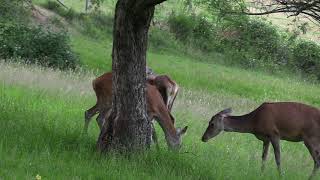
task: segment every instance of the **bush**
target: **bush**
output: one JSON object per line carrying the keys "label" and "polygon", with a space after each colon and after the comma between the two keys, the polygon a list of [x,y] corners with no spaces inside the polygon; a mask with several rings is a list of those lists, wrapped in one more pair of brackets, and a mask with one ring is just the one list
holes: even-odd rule
{"label": "bush", "polygon": [[151,46],[153,48],[157,49],[157,51],[165,51],[173,53],[175,53],[178,48],[179,50],[179,47],[177,43],[177,41],[175,41],[174,36],[168,32],[163,31],[157,28],[150,28],[149,33],[149,46]]}
{"label": "bush", "polygon": [[29,21],[30,13],[29,9],[24,5],[24,2],[22,2],[19,0],[1,0],[0,3],[0,22],[10,22],[25,23]]}
{"label": "bush", "polygon": [[54,1],[47,1],[47,3],[43,5],[48,9],[54,11],[58,11],[58,10],[60,7],[61,6],[58,2]]}
{"label": "bush", "polygon": [[79,16],[78,13],[73,9],[71,8],[67,11],[63,11],[66,12],[62,14],[66,19],[70,21],[78,17]]}
{"label": "bush", "polygon": [[216,40],[216,28],[213,23],[209,22],[209,21],[205,16],[199,15],[183,15],[185,14],[176,15],[172,14],[174,15],[170,16],[168,21],[169,27],[171,32],[175,35],[176,39],[190,46],[195,49],[198,49],[206,53],[213,51],[217,49],[219,45]]}
{"label": "bush", "polygon": [[112,34],[113,24],[113,18],[110,16],[104,14],[104,13],[100,11],[96,11],[88,14],[81,14],[79,17],[79,24],[81,25],[81,29],[83,33],[93,38],[98,38],[105,37],[106,34]]}
{"label": "bush", "polygon": [[174,14],[169,17],[168,24],[170,28],[170,31],[175,34],[177,40],[184,41],[191,39],[189,38],[192,37],[193,30],[195,26],[194,20],[193,20],[192,16],[183,15],[183,14],[178,15],[174,15]]}
{"label": "bush", "polygon": [[73,9],[72,8],[68,9],[62,6],[62,5],[55,1],[50,1],[50,0],[42,4],[43,7],[50,10],[55,12],[66,19],[70,21],[74,20],[75,19],[79,16],[79,13],[78,13]]}
{"label": "bush", "polygon": [[54,32],[40,28],[29,27],[25,25],[20,24],[4,23],[0,23],[0,58],[6,59],[13,58],[18,58],[27,59],[29,63],[37,63],[41,65],[55,68],[64,69],[75,69],[79,63],[77,56],[73,53],[69,44],[68,45],[69,39],[65,32]]}
{"label": "bush", "polygon": [[319,81],[320,79],[320,46],[314,43],[314,42],[302,40],[302,41],[297,42],[294,46],[292,50],[293,52],[293,62],[296,68],[300,70],[304,73],[310,76],[310,75],[314,75]]}
{"label": "bush", "polygon": [[263,22],[254,20],[247,20],[240,23],[233,24],[229,24],[229,26],[223,28],[223,33],[227,35],[222,39],[222,43],[226,45],[228,49],[232,49],[241,52],[246,53],[245,56],[250,59],[257,59],[257,62],[261,61],[276,59],[274,58],[278,53],[278,48],[280,45],[279,41],[280,37],[275,28]]}
{"label": "bush", "polygon": [[[232,65],[236,65],[248,68],[254,68],[271,72],[284,71],[290,71],[294,72],[299,71],[306,75],[310,79],[316,79],[320,80],[320,46],[310,41],[297,41],[297,35],[279,31],[276,27],[260,19],[253,19],[246,16],[237,17],[231,16],[227,18],[222,18],[215,23],[210,22],[208,19],[200,15],[189,15],[181,14],[177,15],[173,14],[168,18],[168,23],[170,30],[178,41],[182,42],[188,51],[196,50],[200,50],[205,55],[211,52],[216,52],[224,54],[226,58],[224,63]],[[163,37],[160,33],[154,31],[151,40],[157,46],[161,46],[161,48],[170,47],[166,40],[168,36]]]}

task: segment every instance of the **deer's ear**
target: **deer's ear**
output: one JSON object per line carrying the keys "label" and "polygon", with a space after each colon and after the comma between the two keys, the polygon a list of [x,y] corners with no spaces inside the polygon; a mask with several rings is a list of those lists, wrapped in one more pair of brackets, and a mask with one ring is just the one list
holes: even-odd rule
{"label": "deer's ear", "polygon": [[183,129],[179,128],[177,130],[179,135],[181,135],[185,134],[188,128],[188,126],[185,126]]}
{"label": "deer's ear", "polygon": [[232,109],[230,108],[228,108],[218,113],[221,115],[224,116],[230,115],[232,113]]}
{"label": "deer's ear", "polygon": [[185,134],[188,128],[188,126],[186,126],[182,129],[181,134]]}

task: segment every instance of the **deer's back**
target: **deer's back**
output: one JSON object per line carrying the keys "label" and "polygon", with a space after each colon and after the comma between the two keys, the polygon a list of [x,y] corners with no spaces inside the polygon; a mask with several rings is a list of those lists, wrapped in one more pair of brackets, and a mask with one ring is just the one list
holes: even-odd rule
{"label": "deer's back", "polygon": [[107,106],[105,107],[111,106],[112,102],[112,75],[111,71],[100,76],[94,80],[93,79],[92,85],[96,95],[97,99],[97,103],[99,107],[102,107]]}
{"label": "deer's back", "polygon": [[262,104],[259,108],[252,112],[252,116],[254,117],[255,121],[256,131],[267,134],[274,134],[279,135],[283,139],[293,141],[301,141],[304,136],[317,134],[320,135],[320,110],[311,106],[299,103],[291,102],[278,102],[276,103],[266,103]]}
{"label": "deer's back", "polygon": [[[93,82],[93,88],[95,92],[97,97],[98,105],[100,107],[108,106],[110,109],[112,102],[112,73],[108,72],[95,79]],[[165,104],[161,95],[156,86],[149,83],[147,83],[146,87],[147,93],[146,91],[147,103],[147,108],[149,113],[155,112],[159,112],[161,109],[166,108]]]}

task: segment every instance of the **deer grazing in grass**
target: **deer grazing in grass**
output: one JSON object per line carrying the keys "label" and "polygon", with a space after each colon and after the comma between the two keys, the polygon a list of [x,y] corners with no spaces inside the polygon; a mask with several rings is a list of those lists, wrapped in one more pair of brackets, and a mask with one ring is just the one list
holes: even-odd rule
{"label": "deer grazing in grass", "polygon": [[320,166],[320,110],[311,106],[299,103],[291,102],[279,102],[275,103],[264,103],[250,113],[240,116],[231,116],[231,108],[221,111],[212,117],[201,141],[206,142],[210,139],[216,136],[222,131],[232,132],[249,133],[255,135],[257,139],[263,141],[262,166],[262,172],[264,169],[270,143],[272,144],[274,150],[275,158],[279,173],[281,174],[280,163],[280,140],[284,140],[296,142],[303,141],[310,153],[314,161],[314,168],[310,176],[310,179],[314,177]]}
{"label": "deer grazing in grass", "polygon": [[[163,98],[155,85],[147,83],[146,89],[147,103],[147,112],[150,120],[156,119],[165,133],[165,136],[168,146],[174,149],[180,148],[181,144],[181,137],[186,131],[188,127],[182,128],[184,129],[174,127],[174,119],[169,110],[164,102]],[[95,92],[97,99],[97,103],[91,108],[85,112],[85,119],[84,132],[87,132],[88,126],[91,119],[95,114],[99,113],[97,120],[100,130],[103,126],[104,122],[108,117],[112,107],[112,73],[110,72],[104,74],[93,81],[93,88]],[[157,145],[157,140],[154,128],[152,138]]]}

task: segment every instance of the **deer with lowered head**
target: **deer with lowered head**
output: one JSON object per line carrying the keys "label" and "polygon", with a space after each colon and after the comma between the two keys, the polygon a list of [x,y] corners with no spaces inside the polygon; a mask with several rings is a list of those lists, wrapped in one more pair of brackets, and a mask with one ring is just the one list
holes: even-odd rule
{"label": "deer with lowered head", "polygon": [[309,178],[313,178],[320,166],[320,109],[304,104],[292,102],[276,102],[274,103],[264,103],[250,113],[240,116],[234,116],[230,115],[232,111],[230,108],[223,110],[212,117],[206,130],[202,137],[202,141],[206,142],[210,139],[216,136],[222,131],[232,132],[249,133],[255,135],[257,139],[263,141],[262,164],[262,172],[264,169],[270,143],[272,144],[274,150],[275,158],[279,173],[281,174],[280,161],[280,140],[284,140],[296,142],[303,141],[310,153],[314,161],[314,168]]}
{"label": "deer with lowered head", "polygon": [[[164,132],[167,143],[169,147],[173,149],[177,149],[181,146],[182,136],[186,132],[188,127],[180,128],[175,128],[174,123],[174,118],[171,114],[170,111],[165,103],[163,98],[158,90],[157,86],[147,83],[146,88],[147,108],[147,112],[150,120],[156,119],[160,125]],[[88,126],[92,117],[96,114],[99,113],[99,114],[96,120],[101,130],[109,115],[111,111],[112,105],[112,73],[108,72],[95,79],[93,82],[93,88],[97,98],[97,103],[92,107],[85,112],[85,119],[84,132],[87,132]],[[153,129],[152,138],[157,145],[157,140],[155,131],[154,127]]]}

